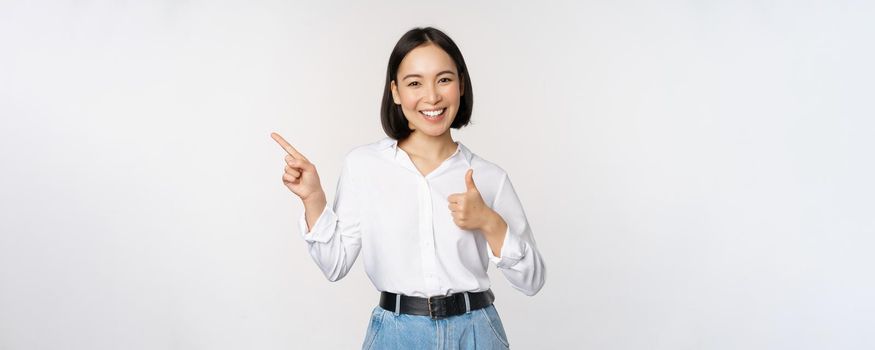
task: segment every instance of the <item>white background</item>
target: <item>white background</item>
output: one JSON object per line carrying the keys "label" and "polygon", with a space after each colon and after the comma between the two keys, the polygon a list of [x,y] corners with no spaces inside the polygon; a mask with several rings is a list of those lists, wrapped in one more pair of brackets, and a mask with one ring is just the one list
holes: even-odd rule
{"label": "white background", "polygon": [[308,256],[296,225],[303,206],[281,183],[284,153],[268,136],[279,131],[318,166],[325,189],[332,199],[343,154],[353,147],[383,138],[378,111],[388,56],[399,36],[414,26],[433,25],[447,32],[459,45],[471,71],[475,96],[474,125],[454,135],[478,154],[507,169],[523,202],[549,271],[545,288],[532,298],[513,290],[493,266],[490,270],[500,312],[514,349],[870,349],[874,347],[875,186],[873,102],[875,5],[867,1],[780,1],[558,2],[547,5],[500,2],[293,3],[282,1],[12,1],[0,2],[0,329],[0,349],[355,349],[361,345],[370,311],[379,297],[358,263],[347,278],[330,284]]}

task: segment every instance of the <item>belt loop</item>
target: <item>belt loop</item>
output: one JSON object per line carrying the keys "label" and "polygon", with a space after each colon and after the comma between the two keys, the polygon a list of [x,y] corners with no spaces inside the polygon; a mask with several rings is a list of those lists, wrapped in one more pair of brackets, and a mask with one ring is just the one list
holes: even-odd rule
{"label": "belt loop", "polygon": [[469,296],[468,292],[464,292],[464,296],[466,308],[466,314],[471,312]]}
{"label": "belt loop", "polygon": [[396,294],[395,307],[395,316],[399,316],[400,312],[401,296],[400,292],[399,294]]}

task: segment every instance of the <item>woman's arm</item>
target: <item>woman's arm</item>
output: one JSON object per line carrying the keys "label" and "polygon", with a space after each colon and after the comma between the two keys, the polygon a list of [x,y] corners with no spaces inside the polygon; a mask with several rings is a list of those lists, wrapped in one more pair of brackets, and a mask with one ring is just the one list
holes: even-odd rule
{"label": "woman's arm", "polygon": [[[491,220],[494,226],[485,228],[488,233],[484,232],[491,250],[489,254],[491,259],[513,287],[530,296],[535,294],[543,287],[546,277],[546,269],[541,255],[536,245],[533,234],[520,201],[506,173],[491,207],[497,217]],[[496,239],[501,243],[493,243]]]}
{"label": "woman's arm", "polygon": [[299,225],[301,233],[308,245],[308,251],[316,263],[330,281],[337,281],[346,275],[357,258],[361,245],[361,235],[358,222],[358,209],[348,165],[348,155],[344,162],[344,167],[340,177],[333,207],[329,207],[315,166],[304,156],[278,134],[272,132],[271,137],[288,153],[285,158],[287,164],[283,176],[283,183],[302,200],[306,212],[302,215]]}
{"label": "woman's arm", "polygon": [[327,205],[324,196],[305,201],[305,212],[301,217],[299,224],[303,236],[308,245],[308,252],[329,281],[336,281],[344,277],[352,267],[361,249],[361,236],[358,199],[357,192],[350,171],[349,161],[346,159],[338,181],[337,189],[332,207]]}
{"label": "woman's arm", "polygon": [[315,198],[309,198],[306,200],[302,200],[305,208],[305,214],[307,226],[307,232],[313,227],[327,204],[327,200],[323,191],[318,191],[320,192],[313,197]]}
{"label": "woman's arm", "polygon": [[521,204],[508,177],[505,173],[492,206],[487,206],[473,180],[473,170],[469,169],[466,175],[466,192],[453,194],[448,197],[449,207],[455,224],[465,230],[479,231],[487,241],[490,258],[514,287],[527,295],[534,295],[541,289],[545,281],[545,269],[543,261],[535,245],[534,238]]}
{"label": "woman's arm", "polygon": [[483,234],[492,251],[493,256],[499,256],[507,233],[508,228],[507,224],[501,216],[501,215],[491,209],[489,209],[486,222],[480,230]]}

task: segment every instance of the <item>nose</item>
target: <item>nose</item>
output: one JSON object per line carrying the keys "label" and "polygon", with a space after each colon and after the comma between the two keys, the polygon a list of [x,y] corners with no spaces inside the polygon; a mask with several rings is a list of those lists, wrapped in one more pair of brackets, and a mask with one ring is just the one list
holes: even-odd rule
{"label": "nose", "polygon": [[433,84],[428,84],[427,88],[425,92],[424,101],[430,103],[430,104],[434,104],[440,101],[441,97],[437,87]]}

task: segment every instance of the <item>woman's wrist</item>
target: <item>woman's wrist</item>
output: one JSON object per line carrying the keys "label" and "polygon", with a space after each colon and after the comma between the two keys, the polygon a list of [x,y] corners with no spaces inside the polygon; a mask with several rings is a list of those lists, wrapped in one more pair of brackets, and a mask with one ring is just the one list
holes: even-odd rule
{"label": "woman's wrist", "polygon": [[303,203],[305,208],[305,218],[307,222],[308,226],[308,231],[312,229],[327,204],[327,201],[324,192],[320,191],[315,193],[310,194],[306,199],[302,198]]}
{"label": "woman's wrist", "polygon": [[502,243],[503,244],[507,230],[507,225],[503,218],[496,212],[490,209],[486,222],[480,231],[481,231],[494,251],[500,252]]}
{"label": "woman's wrist", "polygon": [[327,201],[324,191],[320,191],[312,193],[305,198],[301,199],[306,208],[307,207],[323,206]]}

